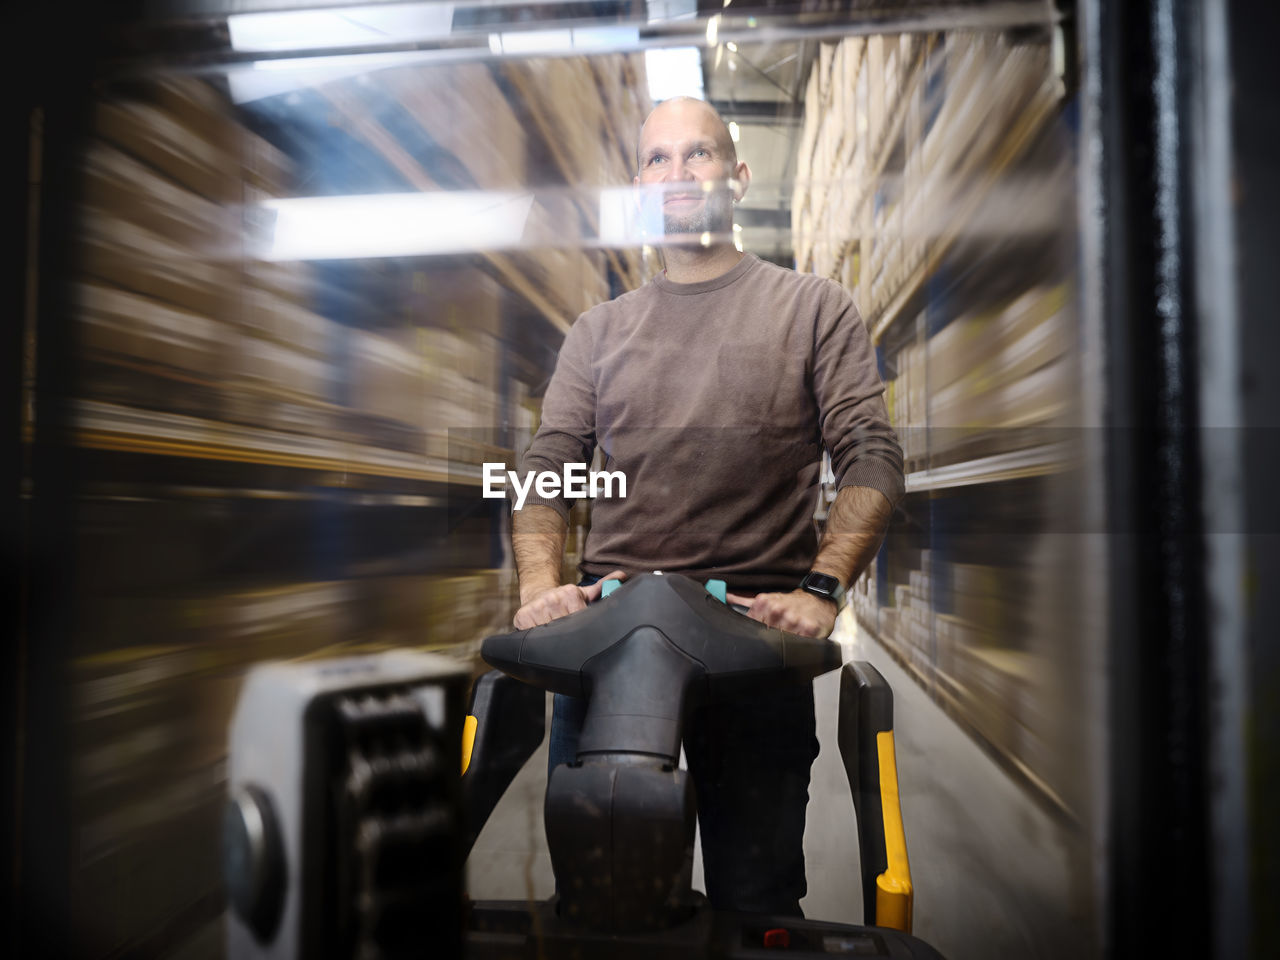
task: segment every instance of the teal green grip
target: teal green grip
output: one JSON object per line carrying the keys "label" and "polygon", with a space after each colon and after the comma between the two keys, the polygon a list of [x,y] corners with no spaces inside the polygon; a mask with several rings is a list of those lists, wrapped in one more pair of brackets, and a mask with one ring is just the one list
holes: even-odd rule
{"label": "teal green grip", "polygon": [[708,579],[705,584],[706,591],[721,602],[727,604],[727,587],[725,581],[718,579]]}
{"label": "teal green grip", "polygon": [[601,599],[607,597],[623,583],[617,578],[602,581]]}

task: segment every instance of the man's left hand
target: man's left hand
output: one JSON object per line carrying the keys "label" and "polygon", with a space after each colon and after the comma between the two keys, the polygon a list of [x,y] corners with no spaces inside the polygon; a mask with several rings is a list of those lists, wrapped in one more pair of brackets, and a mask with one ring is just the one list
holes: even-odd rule
{"label": "man's left hand", "polygon": [[802,590],[797,590],[786,593],[761,593],[752,598],[726,594],[730,603],[748,607],[747,615],[770,626],[800,635],[820,639],[826,639],[833,630],[838,610],[835,603]]}

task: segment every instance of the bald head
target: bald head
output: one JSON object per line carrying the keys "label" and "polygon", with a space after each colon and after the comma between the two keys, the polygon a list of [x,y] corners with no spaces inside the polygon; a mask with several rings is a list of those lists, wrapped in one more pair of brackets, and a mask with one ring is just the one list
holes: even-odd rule
{"label": "bald head", "polygon": [[736,148],[727,125],[714,108],[705,101],[686,96],[679,96],[662,101],[653,108],[642,126],[637,145],[637,171],[643,171],[645,164],[647,145],[646,136],[655,132],[655,128],[665,134],[674,129],[698,130],[714,140],[719,156],[731,167],[737,163]]}
{"label": "bald head", "polygon": [[732,235],[733,204],[745,194],[751,177],[749,166],[738,158],[728,127],[716,111],[704,101],[682,96],[660,103],[650,114],[641,130],[637,158],[637,173],[633,181],[638,189],[637,200],[654,224],[660,215],[663,236]]}

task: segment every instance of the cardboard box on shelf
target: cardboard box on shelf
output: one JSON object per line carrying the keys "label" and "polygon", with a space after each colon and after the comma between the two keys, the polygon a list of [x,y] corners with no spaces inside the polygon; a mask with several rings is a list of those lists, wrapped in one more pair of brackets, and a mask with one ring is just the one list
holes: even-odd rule
{"label": "cardboard box on shelf", "polygon": [[521,125],[509,102],[495,81],[491,68],[482,62],[441,67],[407,67],[386,71],[381,75],[388,90],[417,123],[448,156],[462,164],[479,189],[504,189],[524,187],[529,183],[527,164],[527,132]]}
{"label": "cardboard box on shelf", "polygon": [[293,195],[296,184],[296,172],[294,162],[280,150],[268,141],[242,126],[238,126],[236,141],[241,179],[246,189],[261,192],[267,196],[280,198]]}
{"label": "cardboard box on shelf", "polygon": [[1014,749],[1015,729],[1018,724],[1013,706],[1034,681],[1038,665],[1033,655],[1018,651],[989,648],[960,648],[955,659],[957,683],[964,692],[966,705],[976,725],[995,745],[1012,753]]}
{"label": "cardboard box on shelf", "polygon": [[989,324],[989,332],[994,342],[1003,348],[1022,338],[1046,322],[1058,319],[1066,306],[1069,294],[1065,284],[1050,286],[1037,286],[1023,292],[992,317]]}
{"label": "cardboard box on shelf", "polygon": [[235,297],[235,273],[228,263],[197,255],[167,239],[126,220],[88,209],[81,217],[81,271],[96,282],[144,295],[152,300],[212,318],[228,319]]}
{"label": "cardboard box on shelf", "polygon": [[881,607],[878,612],[879,628],[881,639],[895,646],[901,646],[902,642],[900,627],[900,614],[898,609],[893,607]]}
{"label": "cardboard box on shelf", "polygon": [[1066,411],[1070,397],[1070,363],[1065,360],[1058,360],[992,391],[992,419],[996,425],[1004,427],[1018,427],[1049,424]]}
{"label": "cardboard box on shelf", "polygon": [[1071,333],[1060,316],[1047,318],[1029,330],[1019,339],[1006,343],[992,361],[994,387],[999,388],[1019,382],[1033,373],[1067,356],[1071,346]]}
{"label": "cardboard box on shelf", "polygon": [[[1061,753],[1050,746],[1049,738],[1042,731],[1021,722],[1015,722],[1012,730],[1011,743],[1011,751],[1014,757],[1042,776],[1062,763]],[[1045,779],[1053,780],[1051,775]]]}
{"label": "cardboard box on shelf", "polygon": [[867,124],[866,129],[859,131],[871,146],[871,156],[879,156],[881,152],[880,147],[884,129],[886,100],[885,93],[886,48],[887,38],[883,35],[876,35],[868,38],[867,49],[868,72],[866,78],[866,108]]}
{"label": "cardboard box on shelf", "polygon": [[909,624],[906,633],[906,638],[913,647],[926,654],[927,658],[932,658],[933,650],[932,633],[930,625],[913,618]]}
{"label": "cardboard box on shelf", "polygon": [[227,346],[232,328],[224,322],[164,304],[147,297],[95,283],[82,283],[77,286],[77,306],[84,333],[83,345],[87,351],[133,358],[180,369],[198,371],[203,375],[215,378],[225,369],[228,358]]}
{"label": "cardboard box on shelf", "polygon": [[243,289],[235,319],[258,338],[273,340],[277,343],[317,357],[332,356],[338,349],[338,331],[335,322],[317,314],[276,293],[254,286]]}
{"label": "cardboard box on shelf", "polygon": [[313,266],[306,261],[272,261],[250,258],[243,262],[243,274],[245,286],[252,290],[259,290],[281,299],[297,307],[307,309],[311,307],[317,291],[317,281]]}
{"label": "cardboard box on shelf", "polygon": [[422,309],[413,312],[414,326],[406,329],[412,331],[420,327],[440,327],[456,333],[473,331],[501,337],[504,330],[504,290],[493,277],[478,269],[455,269],[447,270],[426,270],[416,274],[413,281],[415,293],[422,297]]}
{"label": "cardboard box on shelf", "polygon": [[962,315],[949,322],[927,342],[927,361],[930,379],[934,390],[940,390],[953,384],[979,366],[985,357],[989,338],[987,332],[990,316],[989,312],[976,312]]}
{"label": "cardboard box on shelf", "polygon": [[241,151],[243,141],[249,137],[257,138],[236,121],[233,106],[224,92],[202,78],[172,74],[149,81],[144,91],[147,100],[182,126],[192,131],[203,140],[234,157]]}
{"label": "cardboard box on shelf", "polygon": [[438,573],[404,576],[369,578],[360,582],[361,615],[354,629],[363,644],[378,646],[402,646],[434,648],[445,654],[462,654],[486,634],[507,628],[514,611],[512,591],[501,570],[472,570],[455,573]]}
{"label": "cardboard box on shelf", "polygon": [[103,139],[161,172],[182,187],[194,191],[205,199],[220,204],[235,202],[240,184],[235,155],[221,146],[208,142],[197,131],[186,126],[157,107],[137,102],[114,102],[97,104],[94,128]]}
{"label": "cardboard box on shelf", "polygon": [[627,183],[636,173],[636,136],[652,105],[646,85],[638,79],[637,65],[644,61],[635,55],[617,54],[591,57],[587,61],[600,102],[605,134],[605,183]]}
{"label": "cardboard box on shelf", "polygon": [[[592,74],[585,60],[578,58],[546,58],[504,63],[502,73],[523,102],[565,181],[573,184],[594,185],[609,183],[609,145],[600,134],[604,126],[599,95],[595,94]],[[539,179],[555,181],[552,171],[529,171]]]}
{"label": "cardboard box on shelf", "polygon": [[179,185],[123,151],[102,141],[95,141],[86,151],[83,167],[84,204],[91,213],[128,221],[175,244],[188,255],[227,260],[234,251],[236,223],[228,210]]}
{"label": "cardboard box on shelf", "polygon": [[527,273],[543,293],[556,305],[563,308],[566,317],[574,319],[582,312],[600,301],[592,299],[598,296],[602,286],[601,271],[579,250],[544,248],[530,253],[527,259],[529,266]]}
{"label": "cardboard box on shelf", "polygon": [[203,637],[202,643],[228,663],[246,665],[272,659],[285,659],[311,654],[350,640],[352,619],[357,610],[355,590],[351,581],[307,581],[262,587],[246,591],[214,592],[188,601],[188,615]]}
{"label": "cardboard box on shelf", "polygon": [[[898,108],[900,99],[900,87],[901,79],[899,67],[899,52],[898,37],[890,35],[883,38],[883,65],[880,77],[880,89],[879,96],[883,98],[884,106],[884,121],[886,126]],[[876,139],[875,155],[879,155],[883,150],[883,145]],[[881,135],[887,134],[887,128]]]}
{"label": "cardboard box on shelf", "polygon": [[922,51],[926,41],[926,36],[913,33],[904,33],[899,36],[899,61],[904,65],[904,69],[910,68]]}
{"label": "cardboard box on shelf", "polygon": [[420,430],[425,426],[427,397],[427,371],[420,355],[392,340],[361,330],[349,330],[348,335],[348,387],[350,404],[355,409],[400,422]]}
{"label": "cardboard box on shelf", "polygon": [[291,395],[305,401],[328,403],[336,396],[338,372],[331,362],[295,348],[242,331],[227,335],[230,346],[228,373],[238,382]]}
{"label": "cardboard box on shelf", "polygon": [[220,397],[218,418],[227,422],[330,440],[351,439],[343,409],[316,397],[303,396],[262,380],[237,379],[227,384]]}
{"label": "cardboard box on shelf", "polygon": [[429,338],[428,353],[424,354],[423,373],[428,382],[427,395],[439,399],[464,398],[469,402],[475,393],[494,393],[497,387],[496,370],[498,359],[495,347],[497,340],[482,334],[464,335],[446,334]]}
{"label": "cardboard box on shelf", "polygon": [[1016,320],[1008,320],[1008,310],[964,316],[952,322],[931,339],[927,348],[931,381],[937,386],[930,400],[930,419],[936,426],[1008,425],[1012,417],[1042,419],[1041,408],[1062,402],[1061,390],[1053,388],[1052,376],[1041,377],[1035,373],[1069,351],[1069,336],[1059,314],[1049,316],[1043,311],[1022,311]]}
{"label": "cardboard box on shelf", "polygon": [[954,618],[946,614],[934,614],[933,621],[933,635],[935,639],[936,651],[936,663],[938,670],[949,676],[954,676],[954,662],[955,652],[958,645]]}
{"label": "cardboard box on shelf", "polygon": [[951,595],[951,605],[955,616],[968,626],[969,632],[964,634],[972,647],[990,647],[1009,639],[1006,628],[1007,619],[1006,602],[1003,598],[956,592]]}
{"label": "cardboard box on shelf", "polygon": [[825,108],[822,115],[824,120],[830,113],[829,109],[833,94],[834,81],[832,75],[832,69],[835,59],[837,44],[830,42],[821,42],[818,48],[818,59],[815,72],[817,78],[819,103]]}

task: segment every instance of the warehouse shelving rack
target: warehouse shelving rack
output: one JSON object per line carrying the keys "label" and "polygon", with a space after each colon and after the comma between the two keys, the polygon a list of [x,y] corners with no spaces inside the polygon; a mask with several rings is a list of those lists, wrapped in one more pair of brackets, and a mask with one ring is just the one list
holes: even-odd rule
{"label": "warehouse shelving rack", "polygon": [[[222,800],[224,736],[241,675],[254,662],[410,646],[472,659],[482,637],[509,623],[517,594],[505,547],[505,503],[480,498],[483,461],[512,463],[517,442],[535,428],[541,393],[572,320],[592,303],[642,283],[646,266],[639,252],[586,249],[578,241],[598,228],[588,191],[569,188],[629,181],[629,137],[646,110],[641,58],[621,54],[573,59],[408,67],[334,81],[262,104],[234,107],[219,81],[169,73],[100,86],[84,165],[75,302],[78,377],[69,438],[82,465],[80,625],[71,663],[72,819],[81,840],[72,883],[81,926],[113,949],[150,955],[220,929],[213,856]],[[530,189],[543,230],[532,247],[438,258],[309,264],[263,261],[249,245],[262,201],[301,194]],[[175,848],[192,868],[180,879],[161,875]],[[343,170],[323,170],[327,142],[352,162]],[[547,225],[562,217],[585,224],[556,238]],[[570,553],[581,550],[582,510],[571,530]]]}
{"label": "warehouse shelving rack", "polygon": [[[1067,423],[1072,395],[1072,260],[1052,238],[1062,221],[1027,233],[1024,242],[1005,249],[982,238],[980,220],[1008,199],[1009,183],[1040,177],[1061,196],[1070,196],[1069,140],[1060,131],[1066,92],[1051,63],[1051,30],[1039,34],[911,34],[850,38],[823,47],[810,78],[793,213],[797,267],[837,280],[851,291],[871,334],[888,388],[886,399],[905,451],[907,498],[876,562],[851,591],[857,622],[911,672],[926,691],[1054,814],[1073,822],[1080,803],[1051,755],[1057,732],[1044,723],[1035,698],[1045,690],[1052,649],[1028,650],[1029,611],[1036,598],[1017,553],[1029,550],[1045,505],[1079,463],[1079,450]],[[984,536],[955,520],[965,502],[984,502],[1001,495],[1027,508],[1025,530],[1011,522],[997,536]],[[1002,533],[1011,557],[991,546]],[[1008,405],[997,402],[1002,388],[1013,394]]]}

